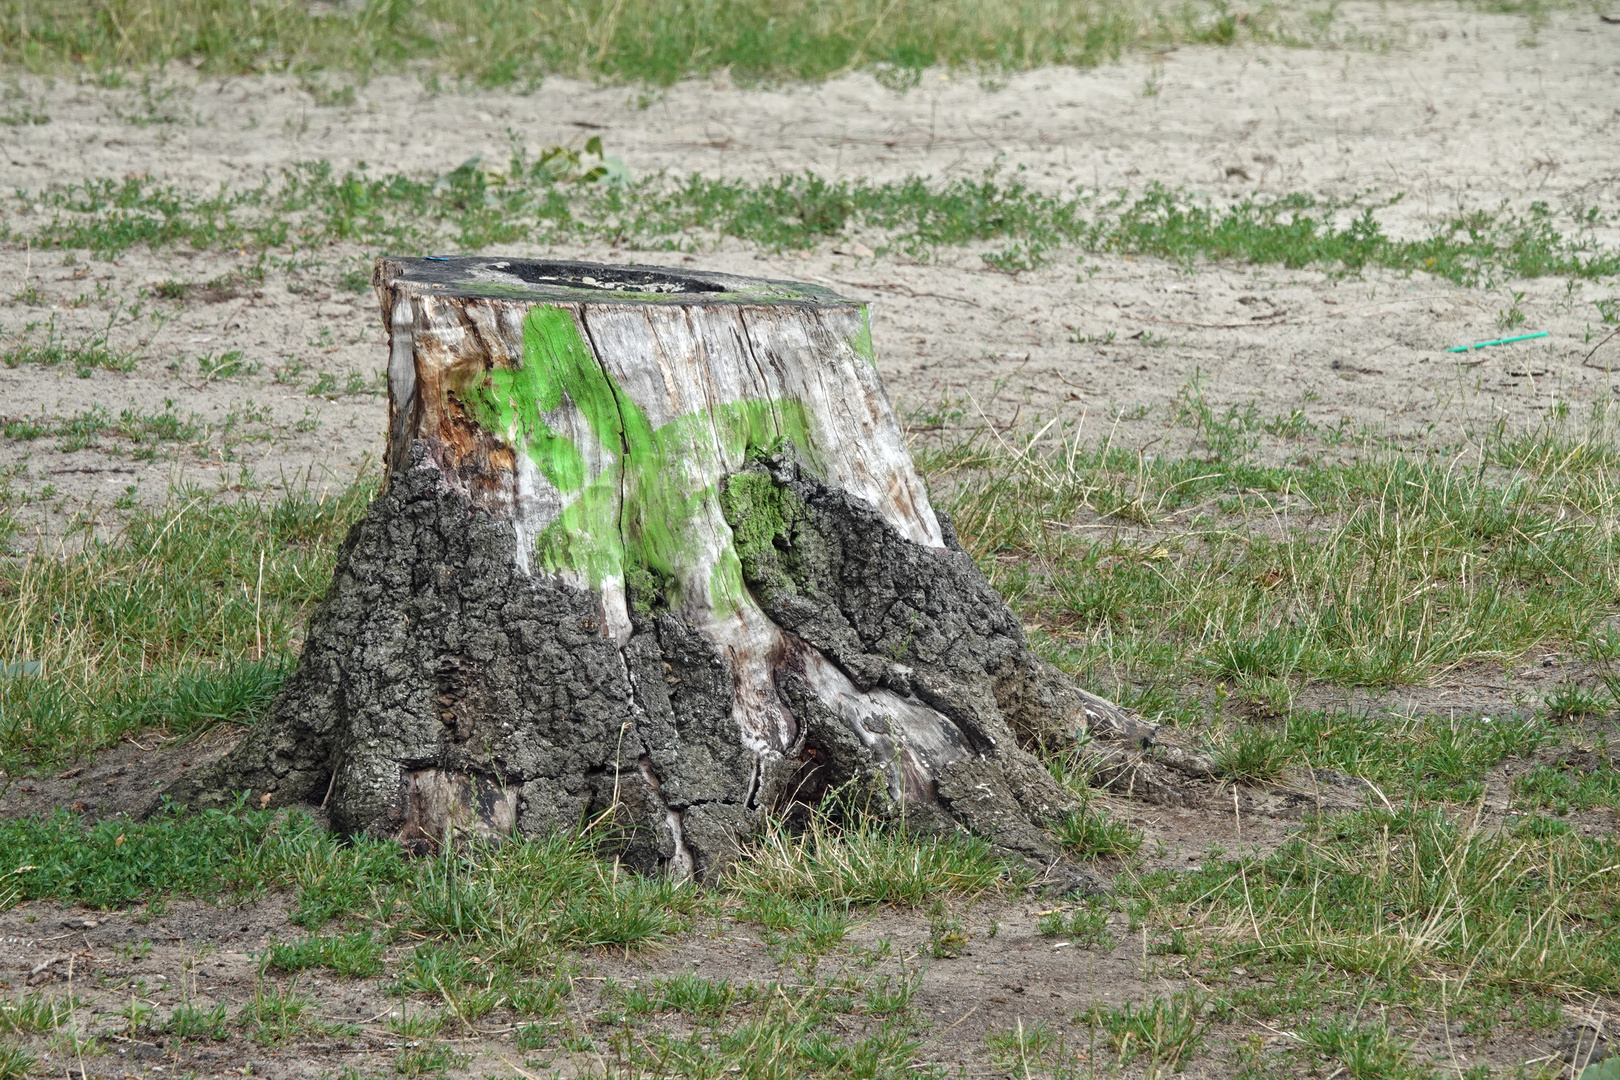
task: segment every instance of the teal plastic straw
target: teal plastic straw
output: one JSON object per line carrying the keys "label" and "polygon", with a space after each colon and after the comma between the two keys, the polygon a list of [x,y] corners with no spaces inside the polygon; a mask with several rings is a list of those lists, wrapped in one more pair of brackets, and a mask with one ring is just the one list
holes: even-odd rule
{"label": "teal plastic straw", "polygon": [[1472,350],[1489,346],[1501,345],[1541,338],[1549,336],[1549,332],[1544,331],[1524,335],[1494,339],[1473,344],[1451,347],[1445,350],[1451,352],[1467,352]]}

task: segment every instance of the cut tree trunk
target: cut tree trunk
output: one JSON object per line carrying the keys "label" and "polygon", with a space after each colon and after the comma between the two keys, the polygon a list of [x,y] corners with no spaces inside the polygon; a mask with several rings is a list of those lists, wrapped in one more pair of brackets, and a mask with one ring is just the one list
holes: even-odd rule
{"label": "cut tree trunk", "polygon": [[866,308],[814,286],[672,270],[489,258],[379,260],[374,281],[391,341],[386,486],[343,544],[330,592],[310,622],[302,656],[268,717],[221,762],[182,781],[173,794],[190,803],[219,802],[246,788],[260,804],[324,803],[334,827],[430,849],[451,834],[539,833],[610,814],[627,864],[709,877],[771,813],[792,813],[830,798],[928,830],[964,830],[1047,864],[1061,856],[1044,826],[1077,806],[1030,750],[1088,745],[1093,765],[1118,786],[1174,788],[1130,745],[1150,743],[1154,729],[1079,689],[1029,650],[1020,625],[964,552],[916,474],[875,367]]}

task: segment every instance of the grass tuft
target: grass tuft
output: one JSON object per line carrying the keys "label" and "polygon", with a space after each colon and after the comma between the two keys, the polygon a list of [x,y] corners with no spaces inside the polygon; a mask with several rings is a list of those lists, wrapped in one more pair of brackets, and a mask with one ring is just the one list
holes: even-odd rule
{"label": "grass tuft", "polygon": [[726,979],[710,980],[691,973],[657,979],[620,991],[620,1002],[631,1013],[652,1013],[662,1011],[678,1011],[701,1017],[722,1018],[739,1005],[751,1002],[759,995],[752,986],[739,987]]}
{"label": "grass tuft", "polygon": [[98,370],[125,372],[133,370],[138,359],[134,353],[109,347],[107,329],[79,342],[71,341],[60,333],[53,317],[42,329],[36,322],[25,325],[9,347],[0,356],[0,362],[10,369],[27,364],[49,367],[70,366],[80,378],[89,378]]}
{"label": "grass tuft", "polygon": [[514,963],[541,959],[558,948],[633,947],[659,942],[678,929],[697,898],[690,889],[666,879],[610,873],[594,858],[592,836],[554,836],[470,851],[466,858],[443,856],[422,866],[405,904],[408,921],[415,932],[429,938],[477,944],[486,961],[508,956]]}
{"label": "grass tuft", "polygon": [[1340,1063],[1347,1075],[1357,1080],[1427,1080],[1438,1075],[1434,1070],[1417,1065],[1413,1060],[1409,1044],[1392,1033],[1384,1023],[1362,1024],[1339,1017],[1309,1019],[1299,1027],[1299,1036],[1308,1047],[1320,1055]]}
{"label": "grass tuft", "polygon": [[35,991],[15,999],[0,999],[0,1033],[17,1035],[48,1034],[56,1031],[70,1021],[76,1004],[72,997],[48,995]]}
{"label": "grass tuft", "polygon": [[293,943],[272,942],[267,957],[267,965],[281,971],[295,973],[313,968],[324,967],[340,975],[355,977],[370,977],[381,973],[383,945],[367,929],[350,934],[332,937],[310,936]]}
{"label": "grass tuft", "polygon": [[1262,784],[1277,780],[1292,755],[1288,739],[1285,735],[1252,726],[1244,726],[1232,734],[1230,738],[1217,748],[1215,763],[1220,775],[1234,781],[1252,784]]}
{"label": "grass tuft", "polygon": [[0,1042],[0,1080],[21,1080],[33,1074],[37,1058],[23,1048],[6,1042]]}
{"label": "grass tuft", "polygon": [[1038,933],[1048,937],[1065,937],[1082,946],[1098,946],[1104,949],[1112,948],[1114,939],[1108,928],[1108,914],[1106,910],[1096,910],[1086,907],[1079,907],[1066,914],[1061,910],[1053,911],[1041,916],[1037,925]]}
{"label": "grass tuft", "polygon": [[1102,811],[1088,806],[1064,818],[1053,831],[1058,840],[1072,855],[1083,859],[1126,856],[1139,851],[1143,838],[1139,831],[1112,820]]}
{"label": "grass tuft", "polygon": [[296,980],[285,989],[261,980],[253,996],[233,1018],[233,1022],[252,1040],[262,1045],[274,1045],[325,1027],[316,1017],[316,1006],[312,997],[297,991]]}
{"label": "grass tuft", "polygon": [[745,899],[824,901],[842,905],[890,904],[917,909],[949,896],[970,899],[989,893],[1011,891],[1023,883],[1021,873],[1004,863],[983,840],[963,837],[918,837],[865,819],[843,827],[817,814],[802,833],[792,833],[785,824],[773,823],[749,845],[748,853],[728,871],[727,884]]}
{"label": "grass tuft", "polygon": [[189,1003],[184,1003],[172,1009],[163,1029],[172,1036],[179,1038],[224,1041],[228,1039],[232,1031],[226,1006],[222,1003],[208,1009]]}
{"label": "grass tuft", "polygon": [[143,412],[128,408],[121,410],[116,420],[105,408],[97,405],[66,418],[41,416],[37,419],[23,418],[8,420],[0,431],[7,438],[25,442],[52,436],[61,440],[58,447],[63,452],[71,452],[94,444],[98,436],[111,436],[126,439],[137,445],[164,442],[193,442],[203,434],[204,428],[196,414],[183,418],[173,412],[172,403],[161,412]]}
{"label": "grass tuft", "polygon": [[1108,1034],[1123,1064],[1142,1056],[1147,1059],[1147,1072],[1151,1077],[1164,1067],[1179,1071],[1185,1061],[1201,1048],[1206,1028],[1200,1018],[1202,1003],[1193,992],[1184,992],[1165,998],[1157,998],[1139,1010],[1128,1003],[1117,1009],[1094,1006],[1079,1017]]}

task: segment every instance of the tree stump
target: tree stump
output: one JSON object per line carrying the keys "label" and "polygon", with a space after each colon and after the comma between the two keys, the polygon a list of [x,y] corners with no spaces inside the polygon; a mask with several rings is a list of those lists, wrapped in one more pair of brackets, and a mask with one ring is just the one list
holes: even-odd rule
{"label": "tree stump", "polygon": [[309,625],[301,659],[267,718],[224,759],[174,788],[182,800],[207,803],[248,788],[261,803],[324,803],[334,828],[432,848],[450,833],[540,833],[612,812],[628,865],[709,877],[767,817],[829,797],[930,830],[966,829],[1006,850],[1051,863],[1060,853],[1042,826],[1076,805],[1028,748],[1073,744],[1089,730],[1141,740],[1149,730],[1079,689],[1029,650],[1020,625],[962,549],[916,474],[875,366],[866,308],[815,286],[664,269],[489,258],[380,259],[373,279],[391,340],[385,488],[344,542],[331,588]]}

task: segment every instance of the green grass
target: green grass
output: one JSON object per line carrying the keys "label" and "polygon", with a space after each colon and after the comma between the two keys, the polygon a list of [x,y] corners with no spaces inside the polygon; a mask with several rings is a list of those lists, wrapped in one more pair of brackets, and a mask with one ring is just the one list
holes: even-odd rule
{"label": "green grass", "polygon": [[38,991],[33,991],[15,999],[0,999],[0,1034],[24,1035],[54,1032],[69,1020],[75,1007],[75,1000],[67,995],[46,994]]}
{"label": "green grass", "polygon": [[505,959],[519,965],[539,960],[560,948],[636,947],[662,941],[679,929],[698,898],[690,889],[669,880],[614,873],[595,859],[590,838],[555,837],[481,852],[475,860],[444,858],[423,863],[404,905],[410,929],[426,937],[467,942],[489,963]]}
{"label": "green grass", "polygon": [[[497,1009],[521,1019],[560,1017],[574,993],[573,976],[580,959],[602,949],[647,951],[721,910],[723,901],[757,904],[758,895],[733,888],[709,895],[697,888],[625,873],[597,855],[596,841],[607,834],[532,837],[411,862],[393,844],[359,838],[345,844],[301,815],[237,808],[231,811],[159,815],[142,824],[118,818],[87,825],[74,814],[0,822],[0,850],[29,898],[49,897],[99,907],[164,904],[179,896],[235,901],[290,887],[300,907],[362,924],[360,929],[271,944],[261,956],[263,974],[251,998],[234,1012],[182,1002],[160,1026],[173,1037],[223,1040],[236,1031],[265,1046],[339,1033],[298,988],[297,974],[317,967],[350,978],[388,977],[388,990],[406,1002],[425,998],[443,1005],[440,1012],[403,1007],[395,1029],[410,1039],[428,1040],[453,1028],[468,1031]],[[820,980],[813,959],[792,982],[757,985],[685,975],[653,979],[606,995],[623,1014],[611,1022],[607,1053],[632,1072],[656,1066],[656,1075],[692,1075],[706,1055],[750,1076],[902,1077],[916,1061],[908,1014],[917,981],[889,974]],[[26,1035],[59,1028],[72,1013],[61,1001],[36,995],[0,1006],[0,1030]],[[790,934],[817,933],[816,912],[779,907],[758,917]],[[568,1032],[531,1024],[522,1039],[528,1048],[554,1047]],[[657,1021],[665,1013],[680,1013],[689,1023],[678,1038]],[[817,956],[840,944],[840,929],[816,948]],[[817,891],[839,891],[835,875]]]}
{"label": "green grass", "polygon": [[678,1011],[696,1016],[719,1018],[757,998],[758,990],[751,986],[738,986],[726,979],[710,980],[689,973],[665,978],[655,978],[621,991],[619,1000],[627,1011],[633,1013],[654,1013],[664,1011]]}
{"label": "green grass", "polygon": [[164,1025],[164,1030],[167,1034],[184,1039],[224,1041],[230,1037],[232,1031],[226,1006],[221,1003],[206,1009],[191,1003],[183,1003],[172,1010]]}
{"label": "green grass", "polygon": [[1534,808],[1548,808],[1559,814],[1605,806],[1620,808],[1620,769],[1616,768],[1613,759],[1608,759],[1589,769],[1574,768],[1569,760],[1553,765],[1539,765],[1513,778],[1513,791],[1523,802]]}
{"label": "green grass", "polygon": [[171,279],[157,284],[151,288],[151,294],[158,299],[177,301],[200,300],[211,302],[221,302],[254,292],[263,282],[266,274],[263,258],[249,266],[236,268],[205,282],[192,282]]}
{"label": "green grass", "polygon": [[795,901],[823,901],[843,905],[891,904],[915,909],[948,897],[972,898],[1020,887],[1028,873],[1005,864],[984,841],[969,837],[915,837],[861,818],[845,828],[818,814],[804,832],[795,833],[783,825],[774,825],[752,841],[747,855],[732,867],[727,881],[742,897],[766,902]]}
{"label": "green grass", "polygon": [[417,1076],[445,1076],[450,1069],[465,1068],[472,1060],[472,1055],[459,1054],[443,1043],[429,1046],[409,1047],[400,1051],[394,1060],[392,1072],[397,1075],[410,1077]]}
{"label": "green grass", "polygon": [[[1007,1075],[1027,1077],[1050,1073],[1065,1076],[1072,1075],[1073,1061],[1062,1061],[1065,1043],[1061,1034],[1044,1021],[1026,1025],[1020,1017],[1015,1027],[1005,1031],[993,1031],[986,1035],[986,1045],[996,1063]],[[1053,1068],[1050,1059],[1055,1057],[1062,1063]]]}
{"label": "green grass", "polygon": [[[1483,794],[1482,776],[1508,757],[1528,757],[1544,744],[1557,740],[1561,732],[1545,718],[1531,713],[1493,717],[1474,715],[1451,717],[1421,715],[1405,718],[1379,711],[1299,710],[1266,736],[1278,760],[1292,765],[1334,769],[1379,786],[1441,800],[1471,801]],[[1266,779],[1274,779],[1279,766]]]}
{"label": "green grass", "polygon": [[1071,911],[1056,910],[1041,916],[1037,926],[1038,932],[1047,937],[1065,937],[1077,944],[1084,946],[1099,946],[1105,949],[1113,948],[1114,938],[1108,928],[1108,911],[1079,906]]}
{"label": "green grass", "polygon": [[851,905],[846,902],[788,897],[753,890],[741,914],[764,927],[766,942],[774,957],[783,962],[797,956],[818,956],[840,945],[846,938],[851,922]]}
{"label": "green grass", "polygon": [[91,250],[109,258],[134,246],[264,250],[289,245],[313,248],[344,241],[392,251],[475,251],[499,244],[538,245],[610,241],[650,250],[694,250],[732,237],[767,249],[801,249],[851,236],[863,236],[876,251],[926,259],[949,248],[980,248],[989,266],[1011,272],[1040,267],[1062,250],[1149,255],[1188,265],[1218,259],[1355,273],[1370,267],[1431,274],[1469,286],[1536,275],[1596,279],[1620,274],[1620,254],[1593,238],[1607,220],[1595,210],[1558,210],[1539,203],[1522,212],[1504,206],[1459,212],[1416,239],[1390,237],[1378,217],[1395,199],[1325,201],[1303,193],[1224,204],[1154,184],[1140,193],[1045,192],[997,170],[976,179],[832,180],[808,173],[755,182],[661,175],[630,181],[604,171],[603,158],[553,148],[533,157],[519,145],[503,169],[475,160],[439,176],[375,175],[363,168],[338,175],[327,162],[304,163],[257,187],[199,193],[142,179],[96,180],[17,196],[51,219],[28,238],[38,245]]}
{"label": "green grass", "polygon": [[1274,781],[1281,776],[1284,766],[1297,756],[1286,737],[1258,725],[1244,725],[1218,747],[1215,757],[1216,766],[1222,776],[1237,781],[1253,785]]}
{"label": "green grass", "polygon": [[1087,244],[1090,249],[1157,256],[1184,263],[1197,259],[1220,259],[1294,267],[1317,266],[1353,271],[1371,266],[1430,273],[1457,283],[1474,285],[1500,279],[1547,276],[1608,277],[1620,272],[1620,255],[1580,235],[1584,228],[1603,219],[1594,213],[1574,215],[1576,232],[1568,235],[1557,230],[1553,208],[1538,202],[1521,214],[1504,206],[1459,212],[1423,238],[1401,240],[1388,237],[1377,219],[1377,210],[1400,200],[1398,196],[1366,205],[1326,202],[1300,192],[1271,199],[1244,199],[1225,207],[1199,203],[1183,193],[1152,185],[1141,198],[1115,200],[1107,229]]}
{"label": "green grass", "polygon": [[1056,837],[1073,856],[1082,859],[1125,856],[1136,853],[1142,845],[1142,837],[1139,831],[1112,820],[1101,810],[1087,806],[1063,819],[1053,830]]}
{"label": "green grass", "polygon": [[1123,1064],[1142,1058],[1146,1058],[1148,1075],[1155,1075],[1159,1069],[1167,1067],[1179,1071],[1186,1060],[1198,1051],[1204,1039],[1204,1025],[1201,1020],[1202,1003],[1196,994],[1189,992],[1156,999],[1137,1009],[1128,1003],[1116,1009],[1093,1007],[1080,1017],[1107,1035]]}
{"label": "green grass", "polygon": [[359,977],[375,976],[382,971],[382,944],[366,929],[351,934],[336,936],[310,936],[296,942],[271,944],[268,956],[269,965],[278,970],[291,973],[314,968],[326,968],[340,975]]}
{"label": "green grass", "polygon": [[161,894],[215,896],[227,892],[252,892],[280,857],[316,841],[306,826],[278,829],[272,814],[245,811],[239,806],[235,812],[209,811],[196,815],[162,812],[141,823],[114,817],[87,826],[72,812],[62,810],[48,817],[25,817],[0,821],[0,849],[5,852],[1,866],[21,888],[23,899],[54,897],[96,908],[121,908]]}
{"label": "green grass", "polygon": [[1310,961],[1338,971],[1367,975],[1397,988],[1414,983],[1420,972],[1448,971],[1455,993],[1492,987],[1553,993],[1581,989],[1611,993],[1620,983],[1614,901],[1620,886],[1620,848],[1611,834],[1587,838],[1569,831],[1540,836],[1482,826],[1474,813],[1413,803],[1392,811],[1379,808],[1320,822],[1270,856],[1214,857],[1186,875],[1145,874],[1128,889],[1175,925],[1196,927],[1226,959],[1287,966]]}
{"label": "green grass", "polygon": [[[1183,42],[1227,43],[1288,34],[1291,23],[1269,4],[1237,14],[1220,2],[1167,3],[1036,0],[987,4],[958,0],[802,0],[774,5],[756,0],[690,0],[676,8],[649,0],[488,0],[467,4],[441,0],[381,0],[319,14],[295,0],[115,0],[101,5],[82,0],[19,0],[0,12],[0,61],[43,72],[90,68],[113,80],[119,70],[190,60],[209,73],[329,70],[360,77],[409,66],[484,85],[533,84],[550,74],[666,85],[680,78],[725,69],[740,81],[819,80],[856,68],[870,69],[897,88],[915,83],[920,70],[933,65],[997,72],[1056,64],[1088,66],[1111,60],[1128,48]],[[324,105],[353,101],[323,79],[305,79],[306,90]]]}
{"label": "green grass", "polygon": [[[1484,464],[1462,469],[1449,458],[1410,455],[1369,438],[1348,464],[1305,453],[1288,465],[1261,464],[1250,441],[1192,419],[1203,454],[1150,458],[1056,434],[1035,446],[974,439],[923,453],[922,459],[966,544],[999,588],[1048,633],[1053,656],[1098,686],[1117,685],[1149,711],[1198,718],[1205,710],[1169,687],[1197,680],[1260,696],[1309,679],[1350,686],[1420,683],[1464,661],[1509,661],[1540,642],[1581,641],[1612,608],[1620,589],[1611,521],[1616,501],[1615,432],[1605,412],[1584,423],[1555,418],[1532,441],[1487,437]],[[1259,746],[1255,735],[1230,763],[1270,772],[1275,749]]]}
{"label": "green grass", "polygon": [[[686,1013],[697,1025],[689,1035],[665,1028],[623,1029],[609,1041],[608,1052],[616,1071],[629,1075],[697,1077],[740,1076],[757,1080],[789,1080],[830,1077],[871,1080],[896,1080],[911,1076],[940,1076],[940,1070],[916,1059],[919,1044],[904,1019],[867,1020],[846,1015],[853,1010],[847,987],[826,983],[791,989],[779,983],[751,991],[752,1002],[742,1009],[717,1013]],[[848,1026],[855,1030],[843,1038],[839,1029]]]}
{"label": "green grass", "polygon": [[137,731],[160,727],[175,735],[191,734],[222,721],[247,722],[262,714],[285,674],[292,641],[329,580],[337,542],[372,493],[368,482],[321,497],[302,490],[275,499],[233,501],[200,491],[182,492],[160,509],[133,509],[122,532],[114,540],[92,540],[64,552],[44,552],[0,563],[0,637],[8,657],[39,664],[35,673],[0,680],[0,768],[15,769],[62,762]]}
{"label": "green grass", "polygon": [[306,1034],[328,1032],[332,1027],[319,1020],[312,996],[298,992],[295,981],[286,987],[261,981],[251,999],[232,1019],[249,1039],[262,1045],[275,1045]]}
{"label": "green grass", "polygon": [[1300,1035],[1305,1045],[1322,1057],[1341,1064],[1346,1074],[1354,1080],[1428,1080],[1439,1075],[1435,1070],[1421,1066],[1413,1060],[1409,1042],[1395,1036],[1382,1023],[1359,1023],[1339,1016],[1312,1020],[1301,1026]]}
{"label": "green grass", "polygon": [[6,1042],[0,1042],[0,1080],[22,1080],[32,1074],[37,1060],[35,1056],[22,1048]]}

